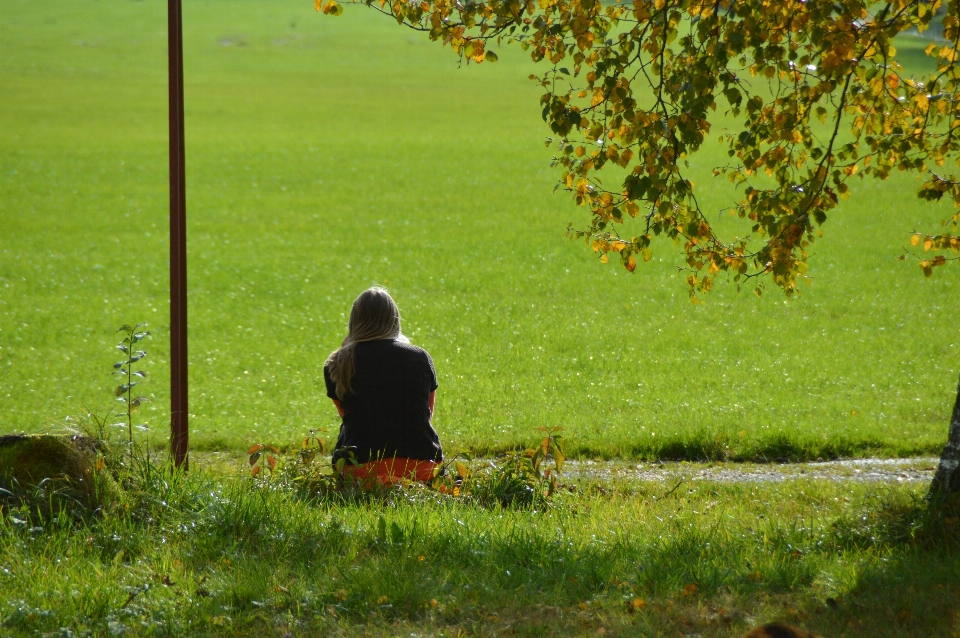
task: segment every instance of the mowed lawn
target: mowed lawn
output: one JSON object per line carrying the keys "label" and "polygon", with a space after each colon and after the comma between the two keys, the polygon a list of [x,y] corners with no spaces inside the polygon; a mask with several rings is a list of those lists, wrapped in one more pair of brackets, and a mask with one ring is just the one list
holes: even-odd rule
{"label": "mowed lawn", "polygon": [[[956,268],[947,267],[925,280],[913,260],[896,261],[913,230],[936,230],[949,209],[916,200],[912,177],[854,184],[854,196],[831,215],[810,259],[813,284],[791,300],[769,286],[762,298],[721,284],[697,307],[688,300],[676,245],[663,241],[633,275],[564,237],[567,224],[586,225],[586,213],[553,187],[559,174],[550,168],[531,61],[516,47],[502,46],[498,64],[460,65],[450,51],[364,8],[349,6],[340,19],[318,15],[308,0],[186,2],[184,14],[189,251],[192,444],[198,449],[241,450],[254,441],[289,445],[313,428],[335,437],[338,419],[323,390],[322,363],[343,337],[351,301],[374,282],[389,287],[402,308],[405,332],[434,356],[440,383],[435,424],[447,449],[493,453],[533,439],[536,427],[564,427],[569,453],[590,456],[756,458],[934,454],[943,446],[960,362]],[[159,1],[79,0],[68,5],[0,0],[0,411],[3,431],[40,431],[91,411],[104,415],[112,408],[114,330],[125,322],[149,322],[146,394],[154,399],[142,416],[158,442],[168,426],[166,4]],[[705,208],[719,211],[737,195],[706,175],[725,156],[718,146],[693,159]]]}

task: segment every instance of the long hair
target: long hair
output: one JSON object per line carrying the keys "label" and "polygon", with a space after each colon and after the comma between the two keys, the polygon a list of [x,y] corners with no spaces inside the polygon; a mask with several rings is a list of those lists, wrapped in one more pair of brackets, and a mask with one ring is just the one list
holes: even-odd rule
{"label": "long hair", "polygon": [[402,339],[399,308],[385,288],[375,286],[361,293],[354,302],[351,310],[348,327],[348,333],[339,349],[330,354],[325,364],[329,371],[331,379],[336,383],[336,394],[341,401],[351,390],[351,381],[354,371],[354,358],[356,345],[360,342],[388,339]]}

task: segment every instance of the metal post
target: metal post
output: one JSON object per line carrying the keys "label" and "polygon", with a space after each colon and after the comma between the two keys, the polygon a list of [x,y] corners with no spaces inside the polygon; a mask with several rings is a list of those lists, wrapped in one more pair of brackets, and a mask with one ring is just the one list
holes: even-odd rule
{"label": "metal post", "polygon": [[174,466],[186,470],[188,466],[188,396],[186,232],[185,171],[183,87],[182,42],[182,13],[181,0],[168,0],[169,120],[170,204],[170,278],[171,344],[171,450]]}

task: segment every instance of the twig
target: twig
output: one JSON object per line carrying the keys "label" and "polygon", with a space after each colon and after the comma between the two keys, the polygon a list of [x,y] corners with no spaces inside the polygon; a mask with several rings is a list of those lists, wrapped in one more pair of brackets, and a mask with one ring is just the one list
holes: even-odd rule
{"label": "twig", "polygon": [[661,500],[665,498],[671,494],[679,488],[686,480],[687,479],[681,479],[676,485],[662,496],[660,498]]}

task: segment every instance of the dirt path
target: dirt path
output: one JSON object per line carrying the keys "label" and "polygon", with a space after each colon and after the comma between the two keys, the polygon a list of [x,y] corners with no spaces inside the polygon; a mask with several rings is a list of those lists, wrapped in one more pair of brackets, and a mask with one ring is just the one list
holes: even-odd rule
{"label": "dirt path", "polygon": [[[677,480],[681,479],[730,483],[777,482],[792,480],[818,480],[897,483],[930,482],[938,463],[937,457],[898,459],[862,459],[799,463],[739,463],[641,462],[621,460],[602,461],[584,460],[568,460],[564,466],[563,477],[568,480],[603,481],[627,480],[652,481]],[[191,465],[215,473],[249,473],[246,459],[231,453],[217,452],[201,452],[192,454]],[[472,464],[481,465],[488,459],[475,459]]]}
{"label": "dirt path", "polygon": [[737,463],[632,463],[621,461],[567,461],[563,474],[565,478],[602,481],[623,480],[659,481],[684,478],[691,480],[713,481],[728,483],[775,482],[804,479],[815,480],[902,483],[931,481],[939,460],[935,458],[910,458],[906,459],[863,459],[820,462],[773,464]]}

